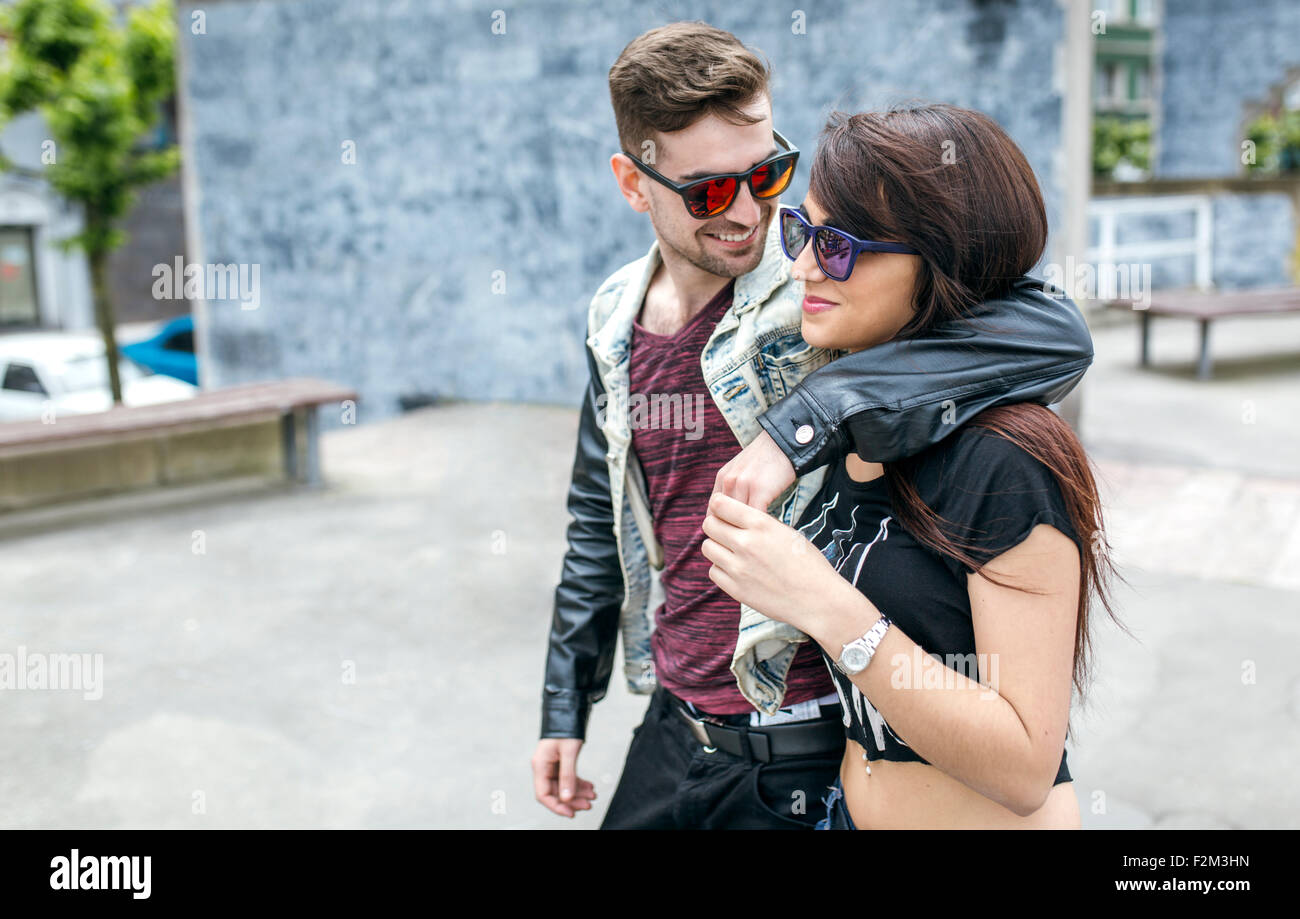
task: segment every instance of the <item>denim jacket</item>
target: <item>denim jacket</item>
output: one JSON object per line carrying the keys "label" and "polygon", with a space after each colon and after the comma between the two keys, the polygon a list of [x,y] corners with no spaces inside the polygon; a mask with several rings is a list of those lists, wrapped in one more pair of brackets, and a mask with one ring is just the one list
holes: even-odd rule
{"label": "denim jacket", "polygon": [[[1072,389],[1092,361],[1092,346],[1086,323],[1074,304],[1032,278],[1021,278],[1007,299],[989,302],[973,321],[941,326],[920,340],[896,341],[852,354],[813,347],[801,338],[803,284],[793,280],[778,238],[779,221],[769,222],[763,258],[754,270],[737,278],[731,305],[713,330],[700,356],[703,381],[741,448],[766,429],[791,460],[798,478],[767,510],[792,527],[821,486],[827,463],[854,449],[867,461],[889,462],[920,451],[993,404],[1025,401],[1056,402]],[[605,695],[617,633],[623,640],[624,675],[632,693],[650,693],[656,686],[650,641],[653,628],[651,596],[663,565],[663,552],[656,539],[644,476],[634,453],[628,416],[630,347],[633,324],[660,259],[657,241],[645,256],[621,268],[600,286],[589,307],[586,342],[592,378],[584,408],[570,497],[569,549],[556,597],[543,698],[542,736],[583,737],[591,705]],[[788,668],[805,634],[742,603],[732,669],[741,693],[760,711],[775,713],[784,698]],[[617,598],[617,630],[611,623]]]}

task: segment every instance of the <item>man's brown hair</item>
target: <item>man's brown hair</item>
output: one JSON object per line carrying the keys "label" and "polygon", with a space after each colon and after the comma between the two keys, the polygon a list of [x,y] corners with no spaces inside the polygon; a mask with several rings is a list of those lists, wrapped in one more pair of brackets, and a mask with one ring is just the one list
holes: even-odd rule
{"label": "man's brown hair", "polygon": [[751,124],[758,120],[744,113],[742,109],[769,92],[770,66],[729,32],[701,22],[678,22],[648,31],[627,44],[609,72],[610,91],[621,148],[628,153],[641,157],[643,142],[654,139],[655,132],[672,132],[684,129],[710,113],[737,124]]}

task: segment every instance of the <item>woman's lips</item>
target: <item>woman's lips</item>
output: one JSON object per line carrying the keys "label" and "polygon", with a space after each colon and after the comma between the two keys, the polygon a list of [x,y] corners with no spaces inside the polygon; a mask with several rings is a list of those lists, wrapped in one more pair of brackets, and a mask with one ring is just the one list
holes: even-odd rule
{"label": "woman's lips", "polygon": [[806,296],[802,304],[804,312],[811,313],[820,313],[833,308],[838,304],[818,297]]}

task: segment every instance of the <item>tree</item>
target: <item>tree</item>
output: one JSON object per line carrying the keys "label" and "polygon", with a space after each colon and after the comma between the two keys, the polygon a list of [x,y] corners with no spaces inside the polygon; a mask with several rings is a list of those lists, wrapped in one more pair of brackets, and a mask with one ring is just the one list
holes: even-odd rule
{"label": "tree", "polygon": [[160,114],[162,102],[174,92],[175,30],[171,0],[157,0],[152,5],[131,7],[124,20],[105,0],[18,0],[0,11],[0,126],[20,113],[35,111],[43,117],[54,145],[42,159],[42,170],[28,170],[0,155],[0,169],[45,179],[57,193],[82,207],[83,232],[60,243],[84,251],[90,268],[96,320],[104,339],[113,401],[121,403],[114,311],[106,278],[108,254],[126,239],[119,225],[135,203],[135,189],[169,176],[181,161],[176,145],[153,150],[147,139]]}

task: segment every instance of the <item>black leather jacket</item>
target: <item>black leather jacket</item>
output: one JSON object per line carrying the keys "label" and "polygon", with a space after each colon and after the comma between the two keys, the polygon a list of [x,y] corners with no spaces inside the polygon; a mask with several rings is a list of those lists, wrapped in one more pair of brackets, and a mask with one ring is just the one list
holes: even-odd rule
{"label": "black leather jacket", "polygon": [[[866,461],[889,462],[920,452],[990,406],[1029,401],[1053,405],[1072,390],[1093,360],[1093,346],[1085,319],[1070,299],[1045,293],[1043,282],[1027,277],[1019,279],[1006,297],[985,302],[970,318],[934,327],[922,338],[898,340],[841,357],[814,372],[758,419],[801,476],[854,450]],[[567,530],[568,546],[556,592],[545,674],[541,736],[584,738],[591,706],[605,695],[613,667],[624,587],[613,523],[606,441],[596,421],[597,399],[604,391],[592,354],[587,348],[590,379],[583,401],[567,506],[572,518]],[[794,434],[806,424],[814,435],[801,444]]]}

